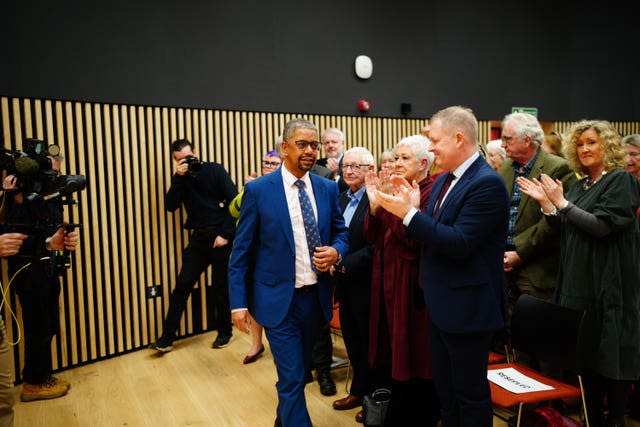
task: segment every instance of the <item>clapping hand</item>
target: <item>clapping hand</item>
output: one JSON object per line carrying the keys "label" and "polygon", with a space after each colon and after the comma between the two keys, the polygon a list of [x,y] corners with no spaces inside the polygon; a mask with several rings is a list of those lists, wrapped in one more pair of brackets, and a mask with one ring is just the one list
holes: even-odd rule
{"label": "clapping hand", "polygon": [[555,180],[543,173],[540,178],[541,185],[547,197],[551,202],[555,206],[559,208],[566,204],[566,200],[564,197],[563,184],[561,180],[555,179]]}
{"label": "clapping hand", "polygon": [[517,183],[521,191],[541,204],[546,197],[544,190],[541,185],[540,181],[536,179],[530,180],[524,177],[517,177]]}
{"label": "clapping hand", "polygon": [[380,181],[375,171],[371,170],[365,174],[365,187],[369,202],[371,212],[374,216],[380,205],[377,200],[376,193]]}
{"label": "clapping hand", "polygon": [[524,177],[518,177],[517,180],[518,185],[521,191],[538,202],[544,212],[549,212],[553,211],[554,207],[558,207],[562,206],[566,203],[564,198],[562,182],[558,180],[554,180],[546,174],[542,174],[539,180],[535,178],[532,181]]}
{"label": "clapping hand", "polygon": [[419,210],[420,208],[420,190],[419,186],[414,179],[411,185],[403,176],[397,175],[393,175],[390,180],[393,191],[393,195],[397,196],[407,192],[409,196],[412,206]]}
{"label": "clapping hand", "polygon": [[253,172],[249,175],[245,176],[244,181],[245,184],[257,178],[258,176],[257,172]]}
{"label": "clapping hand", "polygon": [[[413,206],[413,197],[412,195],[415,190],[413,186],[409,186],[407,181],[407,185],[397,186],[397,189],[394,195],[387,194],[377,190],[376,195],[379,205],[389,212],[400,218],[404,218],[409,211]],[[418,201],[419,199],[419,188],[418,190]]]}
{"label": "clapping hand", "polygon": [[334,176],[337,172],[339,168],[339,161],[338,159],[333,157],[328,157],[326,163],[326,167],[331,170],[334,174]]}

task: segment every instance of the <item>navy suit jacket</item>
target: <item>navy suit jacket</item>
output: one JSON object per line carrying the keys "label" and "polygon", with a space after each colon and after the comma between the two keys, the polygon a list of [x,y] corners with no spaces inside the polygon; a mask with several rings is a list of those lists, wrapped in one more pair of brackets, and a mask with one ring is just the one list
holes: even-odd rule
{"label": "navy suit jacket", "polygon": [[[338,300],[348,299],[350,303],[354,304],[353,311],[369,312],[369,303],[371,284],[372,267],[374,247],[366,243],[364,236],[364,219],[369,211],[369,200],[365,191],[354,213],[349,226],[349,252],[343,259],[342,265],[345,267],[346,275],[336,274],[338,285],[335,289],[335,295]],[[340,194],[340,206],[343,213],[349,200],[346,191]]]}
{"label": "navy suit jacket", "polygon": [[[228,271],[231,309],[252,307],[252,314],[259,323],[266,327],[275,327],[284,319],[293,298],[295,283],[295,246],[290,215],[283,184],[282,169],[280,168],[272,173],[247,183],[244,188],[243,200]],[[318,213],[318,223],[322,244],[332,246],[344,257],[348,249],[348,232],[338,202],[338,188],[335,182],[310,173],[310,176]],[[327,322],[332,318],[331,285],[328,273],[319,273],[318,278],[320,304]]]}
{"label": "navy suit jacket", "polygon": [[446,332],[455,333],[482,332],[497,330],[503,328],[507,313],[506,281],[503,269],[503,258],[508,224],[509,200],[502,178],[489,166],[483,158],[479,157],[458,180],[444,201],[436,218],[432,218],[435,202],[448,174],[442,174],[433,185],[432,194],[426,211],[415,214],[406,230],[412,238],[424,242],[422,254],[425,299],[431,319],[437,327]]}

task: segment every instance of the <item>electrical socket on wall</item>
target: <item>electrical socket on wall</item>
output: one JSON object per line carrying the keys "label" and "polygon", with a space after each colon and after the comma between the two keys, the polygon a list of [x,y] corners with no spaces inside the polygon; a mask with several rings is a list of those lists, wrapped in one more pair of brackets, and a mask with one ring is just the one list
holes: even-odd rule
{"label": "electrical socket on wall", "polygon": [[159,283],[155,285],[147,286],[146,289],[146,297],[149,299],[160,297],[162,296],[162,287]]}

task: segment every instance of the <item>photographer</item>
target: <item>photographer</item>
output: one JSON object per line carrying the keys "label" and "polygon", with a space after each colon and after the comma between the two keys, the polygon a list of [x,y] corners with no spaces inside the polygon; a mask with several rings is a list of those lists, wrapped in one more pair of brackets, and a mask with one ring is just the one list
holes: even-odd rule
{"label": "photographer", "polygon": [[183,252],[183,264],[169,302],[169,306],[163,327],[163,332],[158,340],[149,347],[161,352],[166,352],[171,350],[187,300],[200,275],[211,265],[214,285],[207,290],[213,292],[214,307],[207,307],[207,311],[216,315],[215,322],[218,334],[212,345],[213,349],[227,347],[232,335],[227,276],[227,270],[231,247],[231,242],[235,233],[235,220],[228,211],[228,205],[237,194],[237,189],[226,170],[218,163],[202,163],[194,156],[192,144],[186,138],[172,142],[172,154],[176,170],[165,198],[165,208],[171,212],[183,205],[188,216],[183,228],[191,231],[188,245]]}
{"label": "photographer", "polygon": [[[21,233],[9,233],[10,238],[5,237],[1,247],[6,255],[12,255],[9,259],[9,277],[16,275],[13,284],[22,308],[22,316],[25,342],[24,366],[22,374],[23,382],[21,394],[21,401],[30,401],[56,398],[65,395],[70,387],[69,383],[52,375],[51,339],[58,332],[60,283],[59,272],[52,268],[51,260],[56,251],[75,250],[79,240],[77,232],[71,231],[67,232],[62,221],[62,204],[58,198],[28,201],[23,195],[20,189],[20,178],[10,174],[3,180],[4,197],[7,204],[6,220],[7,228],[15,229]],[[60,156],[48,156],[51,162],[51,171],[59,172]]]}

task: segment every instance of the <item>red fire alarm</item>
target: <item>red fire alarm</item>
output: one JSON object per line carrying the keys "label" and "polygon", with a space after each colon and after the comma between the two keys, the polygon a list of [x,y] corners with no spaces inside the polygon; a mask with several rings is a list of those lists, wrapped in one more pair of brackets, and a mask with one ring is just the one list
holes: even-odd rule
{"label": "red fire alarm", "polygon": [[358,101],[358,107],[361,112],[369,112],[371,106],[369,102],[363,99],[362,99]]}

